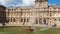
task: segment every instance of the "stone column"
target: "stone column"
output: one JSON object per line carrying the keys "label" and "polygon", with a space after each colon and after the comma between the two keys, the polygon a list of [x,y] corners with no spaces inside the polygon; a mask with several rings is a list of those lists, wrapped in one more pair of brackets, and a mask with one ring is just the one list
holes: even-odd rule
{"label": "stone column", "polygon": [[26,22],[25,22],[27,25],[27,18],[25,18]]}
{"label": "stone column", "polygon": [[46,19],[46,25],[48,25],[47,18]]}
{"label": "stone column", "polygon": [[26,19],[26,24],[27,22],[27,17]]}
{"label": "stone column", "polygon": [[48,26],[50,26],[50,17],[48,20]]}

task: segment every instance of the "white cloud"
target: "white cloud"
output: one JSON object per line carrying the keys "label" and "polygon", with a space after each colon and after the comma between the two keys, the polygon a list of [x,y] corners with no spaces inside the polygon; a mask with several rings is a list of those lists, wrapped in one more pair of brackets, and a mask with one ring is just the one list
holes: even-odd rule
{"label": "white cloud", "polygon": [[[13,2],[14,4],[14,1],[18,1],[16,0],[0,0],[0,4],[1,4],[5,6],[12,6],[13,5],[14,6]],[[34,4],[34,0],[21,0],[24,2],[22,4],[18,3],[17,4],[16,6],[26,6],[33,5]]]}
{"label": "white cloud", "polygon": [[23,0],[23,5],[30,5],[34,4],[34,0]]}
{"label": "white cloud", "polygon": [[56,5],[54,2],[52,5]]}
{"label": "white cloud", "polygon": [[23,3],[21,4],[19,3],[15,6],[29,6],[34,4],[34,0],[23,0]]}
{"label": "white cloud", "polygon": [[48,4],[51,5],[51,3]]}
{"label": "white cloud", "polygon": [[9,2],[13,2],[13,0],[0,0],[0,2],[3,6],[4,5],[8,2],[11,3]]}
{"label": "white cloud", "polygon": [[57,5],[54,3],[49,3],[49,5]]}

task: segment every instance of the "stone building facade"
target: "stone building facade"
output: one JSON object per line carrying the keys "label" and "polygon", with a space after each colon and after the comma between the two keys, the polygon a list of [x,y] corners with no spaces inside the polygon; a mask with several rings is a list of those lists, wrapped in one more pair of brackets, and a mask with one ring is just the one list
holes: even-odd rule
{"label": "stone building facade", "polygon": [[7,21],[6,14],[6,10],[5,12],[6,8],[7,7],[0,5],[0,23],[2,23],[2,25],[5,25],[5,23],[9,23]]}
{"label": "stone building facade", "polygon": [[8,23],[5,24],[8,26],[35,26],[48,25],[53,26],[51,25],[56,24],[58,27],[60,24],[60,8],[49,6],[48,5],[48,0],[35,0],[34,3],[35,1],[34,7],[23,6],[22,8],[22,6],[18,7],[12,7],[6,8],[6,15]]}

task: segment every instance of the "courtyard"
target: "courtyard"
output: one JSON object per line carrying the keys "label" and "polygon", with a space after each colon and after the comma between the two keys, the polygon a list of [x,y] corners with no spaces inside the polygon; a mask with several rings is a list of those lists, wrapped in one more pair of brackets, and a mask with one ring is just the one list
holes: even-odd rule
{"label": "courtyard", "polygon": [[28,25],[27,27],[0,27],[0,34],[60,34],[60,28],[47,28],[35,27],[34,31],[32,32],[27,31],[26,29],[28,29]]}

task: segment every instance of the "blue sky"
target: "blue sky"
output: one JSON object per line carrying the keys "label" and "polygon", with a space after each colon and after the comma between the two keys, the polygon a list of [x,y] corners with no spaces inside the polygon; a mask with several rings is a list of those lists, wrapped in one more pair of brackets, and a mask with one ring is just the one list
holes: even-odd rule
{"label": "blue sky", "polygon": [[[36,0],[0,0],[0,4],[1,4],[8,7],[9,6],[29,6],[34,5],[34,1]],[[48,0],[48,4],[51,5],[52,4],[57,5],[55,4],[60,4],[60,0]]]}
{"label": "blue sky", "polygon": [[60,4],[60,0],[48,0],[48,4],[51,4],[49,5],[54,4],[56,5]]}

